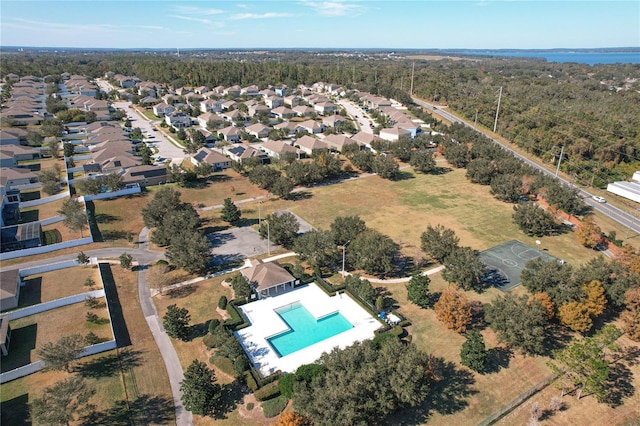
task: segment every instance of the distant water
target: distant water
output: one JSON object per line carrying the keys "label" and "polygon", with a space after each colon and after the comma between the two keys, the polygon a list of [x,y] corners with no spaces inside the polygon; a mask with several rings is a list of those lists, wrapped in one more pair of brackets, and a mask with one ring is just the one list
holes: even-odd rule
{"label": "distant water", "polygon": [[581,63],[590,65],[601,64],[631,63],[636,64],[640,63],[640,51],[625,51],[621,52],[613,51],[580,51],[552,50],[548,51],[538,50],[452,50],[451,53],[470,55],[486,55],[495,56],[518,57],[543,58],[550,62],[554,62],[565,63],[570,62]]}

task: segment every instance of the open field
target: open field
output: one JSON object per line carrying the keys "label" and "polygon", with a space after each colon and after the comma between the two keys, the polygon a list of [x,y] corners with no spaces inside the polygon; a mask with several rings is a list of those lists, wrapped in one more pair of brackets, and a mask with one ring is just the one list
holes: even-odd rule
{"label": "open field", "polygon": [[129,243],[126,236],[130,234],[134,242],[138,242],[138,235],[144,226],[141,213],[142,208],[153,198],[153,194],[157,191],[158,187],[155,187],[140,193],[106,200],[94,200],[93,202],[95,209],[95,218],[103,241],[112,246],[127,246]]}
{"label": "open field", "polygon": [[[25,285],[21,290],[20,294],[19,307],[28,306],[57,299],[68,296],[102,288],[97,267],[85,267],[80,266],[36,275],[29,276],[24,278]],[[84,285],[85,281],[90,277],[96,284],[91,288]]]}
{"label": "open field", "polygon": [[59,215],[58,211],[61,209],[65,199],[61,199],[48,203],[42,204],[37,206],[21,209],[22,223],[26,222],[30,222],[50,218]]}

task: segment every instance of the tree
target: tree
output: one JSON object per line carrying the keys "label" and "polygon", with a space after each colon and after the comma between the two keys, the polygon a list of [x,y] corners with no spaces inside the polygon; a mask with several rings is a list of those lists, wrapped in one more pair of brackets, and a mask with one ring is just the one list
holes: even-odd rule
{"label": "tree", "polygon": [[151,241],[155,244],[162,246],[166,246],[171,244],[173,240],[181,234],[186,232],[190,234],[197,231],[201,224],[199,215],[191,205],[183,205],[182,208],[169,212],[165,217],[161,225],[157,227],[151,235]]}
{"label": "tree", "polygon": [[487,353],[484,340],[480,332],[476,330],[473,330],[466,333],[466,340],[462,345],[460,353],[461,360],[461,364],[464,365],[477,372],[483,372],[486,366],[487,357]]}
{"label": "tree", "polygon": [[471,182],[485,185],[489,185],[496,174],[496,168],[494,163],[491,159],[483,158],[475,158],[467,164],[467,169],[466,176]]}
{"label": "tree", "polygon": [[572,382],[579,390],[577,394],[577,399],[581,398],[583,392],[591,393],[595,395],[598,400],[602,400],[607,394],[607,389],[606,385],[609,375],[609,366],[600,347],[595,339],[590,338],[574,339],[571,344],[562,350],[553,350],[554,360],[548,364],[553,370],[561,374],[563,378],[562,387],[562,395],[564,396],[565,385],[567,380]]}
{"label": "tree", "polygon": [[181,340],[186,340],[189,334],[188,325],[189,327],[190,315],[188,309],[184,308],[180,308],[175,304],[167,306],[167,311],[163,317],[163,325],[168,335],[173,338],[177,338]]}
{"label": "tree", "polygon": [[426,275],[424,275],[419,272],[415,272],[409,281],[406,286],[408,294],[408,300],[422,308],[428,307],[431,303],[431,295],[429,291],[430,278]]}
{"label": "tree", "polygon": [[75,153],[75,149],[74,145],[69,142],[65,142],[64,144],[63,142],[63,153],[64,157],[73,157]]}
{"label": "tree", "polygon": [[222,395],[220,386],[216,382],[215,372],[207,367],[205,363],[198,360],[193,360],[185,372],[183,381],[181,382],[182,400],[186,410],[190,411],[194,414],[202,416],[209,416],[215,413],[219,410]]}
{"label": "tree", "polygon": [[254,290],[247,278],[241,274],[237,274],[232,280],[231,284],[236,298],[247,298],[252,294]]}
{"label": "tree", "polygon": [[552,234],[556,229],[556,224],[553,216],[541,208],[532,203],[521,203],[521,204],[514,206],[514,212],[513,217],[514,221],[520,228],[524,232],[530,236],[537,236],[539,237]]}
{"label": "tree", "polygon": [[287,211],[277,214],[271,214],[262,220],[268,223],[265,227],[265,223],[259,228],[259,232],[262,238],[270,237],[271,241],[277,244],[280,244],[286,247],[290,247],[296,237],[299,230],[299,224],[296,218],[292,213]]}
{"label": "tree", "polygon": [[46,194],[51,195],[57,193],[60,189],[60,178],[59,180],[60,170],[58,166],[58,168],[54,167],[55,168],[43,170],[39,175],[39,180],[42,185],[42,189]]}
{"label": "tree", "polygon": [[43,360],[47,369],[54,370],[63,370],[70,373],[71,364],[84,349],[84,342],[83,337],[79,334],[75,334],[68,336],[63,336],[56,342],[48,342],[42,345],[36,352],[39,357]]}
{"label": "tree", "polygon": [[388,416],[401,407],[420,405],[429,393],[430,377],[429,355],[419,351],[413,344],[404,344],[397,339],[391,339],[384,342],[380,348],[372,341],[367,341],[356,343],[344,349],[334,348],[331,352],[323,354],[318,362],[325,367],[325,372],[308,383],[304,381],[300,382],[293,396],[295,411],[309,418],[313,423],[319,425],[338,424],[358,425],[379,424]]}
{"label": "tree", "polygon": [[265,165],[258,165],[251,170],[248,175],[250,182],[257,185],[263,189],[267,189],[271,188],[276,181],[281,175],[281,173],[273,168],[269,166]]}
{"label": "tree", "polygon": [[409,163],[414,169],[416,171],[422,173],[428,173],[434,170],[436,166],[436,162],[434,158],[433,152],[425,150],[419,150],[412,153]]}
{"label": "tree", "polygon": [[179,267],[190,273],[194,273],[203,271],[208,267],[211,260],[211,246],[209,240],[197,230],[184,230],[172,237],[170,245],[165,254],[168,260]]}
{"label": "tree", "polygon": [[310,230],[294,240],[293,249],[299,255],[302,260],[306,261],[313,267],[322,267],[326,266],[336,259],[336,253],[332,235],[329,231],[319,230]]}
{"label": "tree", "polygon": [[87,386],[86,382],[80,377],[76,376],[61,380],[50,387],[46,387],[40,396],[33,399],[29,406],[30,419],[36,424],[51,425],[65,424],[68,425],[77,419],[79,414],[86,406],[95,391]]}
{"label": "tree", "polygon": [[374,173],[378,174],[381,178],[386,179],[392,179],[398,174],[399,170],[399,166],[393,157],[384,155],[380,155],[375,157],[372,162],[371,166]]}
{"label": "tree", "polygon": [[358,216],[337,216],[331,224],[330,227],[334,242],[337,245],[343,246],[351,241],[367,229],[365,222]]}
{"label": "tree", "polygon": [[623,330],[629,338],[635,341],[640,341],[640,289],[633,289],[626,292],[625,297],[625,309],[621,316],[621,320],[623,324]]}
{"label": "tree", "polygon": [[533,295],[529,300],[530,304],[534,299],[538,301],[545,309],[548,319],[551,320],[555,317],[555,305],[553,301],[549,295],[543,292],[538,292]]}
{"label": "tree", "polygon": [[130,269],[131,267],[132,261],[133,259],[131,255],[125,252],[119,256],[120,266],[124,269]]}
{"label": "tree", "polygon": [[558,308],[558,317],[562,324],[577,332],[585,333],[591,329],[593,325],[592,317],[586,303],[573,301],[562,305]]}
{"label": "tree", "polygon": [[371,172],[373,163],[375,156],[371,151],[366,150],[362,150],[353,154],[353,155],[350,159],[351,163],[358,168],[364,172]]}
{"label": "tree", "polygon": [[505,202],[514,203],[518,202],[523,193],[522,177],[516,174],[506,174],[502,173],[493,177],[490,184],[491,192],[494,196],[497,199]]}
{"label": "tree", "polygon": [[601,229],[596,225],[593,214],[585,217],[581,223],[577,228],[576,233],[576,237],[579,243],[588,248],[595,248],[602,243]]}
{"label": "tree", "polygon": [[607,302],[605,294],[605,290],[600,282],[596,280],[593,280],[581,286],[586,296],[586,302],[587,308],[591,316],[595,318],[599,316],[604,312]]}
{"label": "tree", "polygon": [[279,176],[275,181],[271,187],[271,192],[276,195],[282,199],[288,199],[294,189],[294,185],[293,181],[289,178],[284,176]]}
{"label": "tree", "polygon": [[484,286],[482,279],[486,272],[486,268],[473,249],[466,247],[457,247],[449,254],[444,261],[445,268],[442,274],[443,278],[448,282],[457,284],[459,288],[466,290],[472,290],[480,291]]}
{"label": "tree", "polygon": [[369,280],[361,278],[358,274],[346,276],[345,282],[345,286],[350,292],[366,302],[373,308],[374,305],[379,293],[374,289]]}
{"label": "tree", "polygon": [[76,260],[77,260],[78,263],[82,265],[86,265],[89,263],[90,259],[82,250],[77,256]]}
{"label": "tree", "polygon": [[460,143],[450,140],[444,142],[444,155],[446,160],[452,165],[457,168],[462,168],[466,167],[470,159],[470,155],[468,147],[464,143]]}
{"label": "tree", "polygon": [[439,299],[434,305],[436,316],[446,327],[460,333],[466,332],[467,328],[470,324],[472,320],[472,305],[468,301],[464,293],[457,291],[454,286],[449,286],[443,290]]}
{"label": "tree", "polygon": [[357,236],[350,244],[349,248],[346,253],[346,258],[350,265],[355,269],[361,269],[370,274],[377,274],[384,275],[389,273],[394,270],[393,260],[397,250],[396,244],[388,237],[373,229],[368,229]]}
{"label": "tree", "polygon": [[154,197],[142,210],[142,215],[145,226],[151,228],[160,226],[169,212],[176,210],[183,209],[184,205],[180,200],[180,192],[171,187],[164,187],[155,193]]}
{"label": "tree", "polygon": [[537,354],[543,353],[547,336],[548,321],[546,308],[536,299],[529,300],[527,296],[518,297],[508,294],[496,299],[485,308],[485,319],[497,334],[500,341],[505,342],[520,349],[526,353]]}
{"label": "tree", "polygon": [[459,239],[453,230],[445,228],[444,226],[440,225],[433,227],[429,225],[426,231],[421,234],[421,247],[423,251],[439,262],[442,262],[458,247]]}
{"label": "tree", "polygon": [[87,225],[87,217],[80,203],[75,199],[69,198],[64,200],[61,208],[58,213],[65,216],[63,223],[66,227],[75,232],[80,231],[81,235],[83,230]]}
{"label": "tree", "polygon": [[226,222],[232,223],[238,221],[241,216],[241,211],[237,207],[232,201],[231,198],[225,198],[224,203],[221,214],[221,219]]}
{"label": "tree", "polygon": [[563,264],[555,260],[546,261],[540,257],[527,262],[521,274],[521,282],[523,286],[533,293],[543,292],[547,292],[558,287],[563,284],[567,283],[570,279],[572,271],[572,267],[568,264]]}
{"label": "tree", "polygon": [[310,426],[311,424],[307,418],[298,413],[288,411],[290,412],[283,412],[278,418],[274,426]]}
{"label": "tree", "polygon": [[404,162],[408,162],[411,158],[412,154],[412,144],[411,140],[407,137],[401,137],[400,139],[391,145],[391,154],[395,157],[400,161]]}

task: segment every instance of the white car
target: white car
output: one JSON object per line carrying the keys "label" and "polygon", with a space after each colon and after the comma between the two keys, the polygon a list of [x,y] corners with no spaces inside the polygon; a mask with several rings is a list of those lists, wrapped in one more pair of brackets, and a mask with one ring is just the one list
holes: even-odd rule
{"label": "white car", "polygon": [[596,201],[600,203],[606,203],[606,201],[603,197],[599,196],[593,196],[592,198]]}

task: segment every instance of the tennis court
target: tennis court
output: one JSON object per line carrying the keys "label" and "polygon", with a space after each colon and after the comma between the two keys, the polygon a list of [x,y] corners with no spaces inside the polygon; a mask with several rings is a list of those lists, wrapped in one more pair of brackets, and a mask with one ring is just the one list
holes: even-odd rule
{"label": "tennis court", "polygon": [[486,266],[488,271],[484,278],[486,283],[503,291],[508,291],[520,284],[520,275],[527,262],[537,258],[541,258],[546,261],[557,259],[543,251],[516,240],[512,240],[508,242],[484,251],[479,254],[479,258]]}

